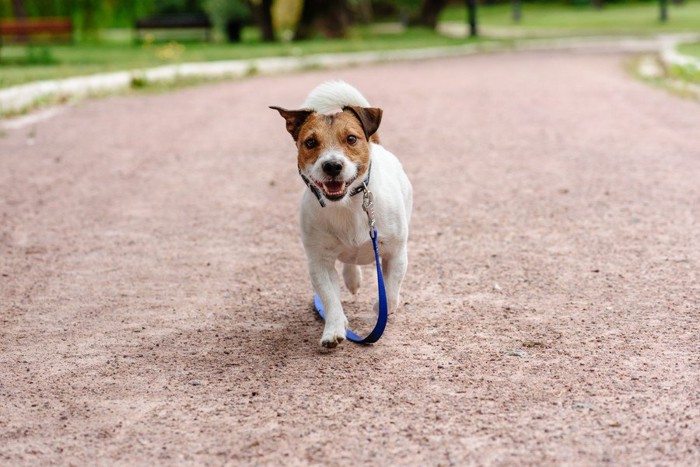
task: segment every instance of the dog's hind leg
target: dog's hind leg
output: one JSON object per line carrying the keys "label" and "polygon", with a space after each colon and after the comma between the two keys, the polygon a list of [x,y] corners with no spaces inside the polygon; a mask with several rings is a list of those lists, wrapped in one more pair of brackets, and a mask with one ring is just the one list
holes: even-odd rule
{"label": "dog's hind leg", "polygon": [[353,264],[343,263],[343,274],[344,282],[347,288],[352,294],[356,294],[360,287],[362,282],[362,272],[359,266]]}
{"label": "dog's hind leg", "polygon": [[[408,260],[406,247],[404,246],[391,256],[382,257],[382,268],[384,276],[386,294],[387,298],[388,312],[395,311],[398,307],[400,296],[401,285],[407,270]],[[375,311],[378,311],[378,303],[375,303]]]}

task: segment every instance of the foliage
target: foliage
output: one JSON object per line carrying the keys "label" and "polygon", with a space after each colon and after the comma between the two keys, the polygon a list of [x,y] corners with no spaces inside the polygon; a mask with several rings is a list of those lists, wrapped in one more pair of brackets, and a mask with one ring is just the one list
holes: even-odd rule
{"label": "foliage", "polygon": [[248,20],[250,17],[250,10],[244,0],[204,0],[203,7],[212,21],[219,27],[223,27],[227,21],[232,19],[237,20]]}
{"label": "foliage", "polygon": [[56,60],[51,52],[51,48],[47,46],[32,46],[27,46],[27,50],[25,58],[27,64],[32,65],[52,65],[56,64]]}
{"label": "foliage", "polygon": [[200,12],[203,10],[200,0],[153,0],[155,12],[159,14],[171,14],[187,12],[187,13]]}
{"label": "foliage", "polygon": [[682,54],[689,55],[695,57],[700,61],[700,42],[684,44],[679,47],[679,52],[684,53]]}
{"label": "foliage", "polygon": [[[637,2],[630,4],[609,5],[602,9],[590,7],[573,7],[562,4],[528,3],[522,7],[522,19],[517,25],[513,24],[510,5],[498,5],[479,8],[479,20],[482,26],[489,27],[506,28],[511,33],[562,35],[601,33],[627,33],[631,34],[658,33],[673,31],[697,31],[700,23],[700,1],[689,1],[683,5],[669,4],[669,21],[661,24],[658,20],[658,4],[653,2]],[[440,20],[463,22],[466,14],[463,6],[453,4],[444,10]]]}
{"label": "foliage", "polygon": [[349,38],[338,40],[317,39],[292,43],[262,43],[256,28],[244,28],[243,43],[239,45],[219,43],[189,43],[185,46],[172,44],[159,45],[146,43],[142,46],[135,46],[130,43],[84,44],[47,46],[44,52],[33,51],[35,58],[40,53],[51,57],[51,63],[28,63],[26,46],[3,46],[0,79],[0,88],[45,79],[55,79],[111,71],[140,69],[171,63],[260,58],[274,56],[301,56],[316,53],[334,53],[453,45],[464,43],[462,39],[451,39],[421,28],[409,29],[401,34],[378,32],[369,27],[355,27],[350,31]]}
{"label": "foliage", "polygon": [[666,71],[671,78],[683,81],[683,82],[692,83],[696,85],[700,84],[700,68],[690,65],[683,66],[677,65],[671,67]]}
{"label": "foliage", "polygon": [[156,13],[161,14],[169,14],[181,12],[186,10],[187,6],[187,0],[154,0],[154,9]]}
{"label": "foliage", "polygon": [[[23,0],[28,17],[47,17],[56,16],[73,18],[80,28],[88,17],[95,20],[94,28],[132,27],[134,19],[156,13],[202,12],[204,0]],[[14,16],[12,0],[0,0],[0,17],[7,18]]]}

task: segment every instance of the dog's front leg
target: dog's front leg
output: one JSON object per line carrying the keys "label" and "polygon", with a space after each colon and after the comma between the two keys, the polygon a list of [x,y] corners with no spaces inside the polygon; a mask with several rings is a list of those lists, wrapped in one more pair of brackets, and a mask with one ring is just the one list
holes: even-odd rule
{"label": "dog's front leg", "polygon": [[342,308],[340,297],[340,287],[338,275],[335,269],[335,260],[323,259],[313,259],[309,258],[309,268],[312,284],[316,292],[320,297],[326,313],[324,330],[320,344],[324,347],[329,348],[334,348],[346,338],[346,331],[348,323]]}

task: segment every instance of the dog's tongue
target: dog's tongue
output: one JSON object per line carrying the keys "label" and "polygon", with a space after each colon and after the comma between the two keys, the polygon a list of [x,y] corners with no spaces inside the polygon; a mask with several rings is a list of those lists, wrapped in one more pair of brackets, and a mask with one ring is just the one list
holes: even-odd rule
{"label": "dog's tongue", "polygon": [[329,194],[339,193],[343,190],[344,182],[342,181],[329,181],[324,183],[324,187]]}

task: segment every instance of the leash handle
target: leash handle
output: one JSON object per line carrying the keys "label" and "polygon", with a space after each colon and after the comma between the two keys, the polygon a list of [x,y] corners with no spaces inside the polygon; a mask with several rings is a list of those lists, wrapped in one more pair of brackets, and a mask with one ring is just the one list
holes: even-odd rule
{"label": "leash handle", "polygon": [[[370,233],[374,251],[377,274],[378,297],[379,309],[378,318],[374,328],[367,337],[362,338],[350,330],[345,331],[347,339],[353,342],[363,344],[371,344],[377,342],[384,332],[387,323],[388,315],[386,294],[378,249],[377,234],[376,228],[372,225]],[[325,312],[320,297],[315,294],[314,299],[315,309],[321,318],[325,320]]]}

